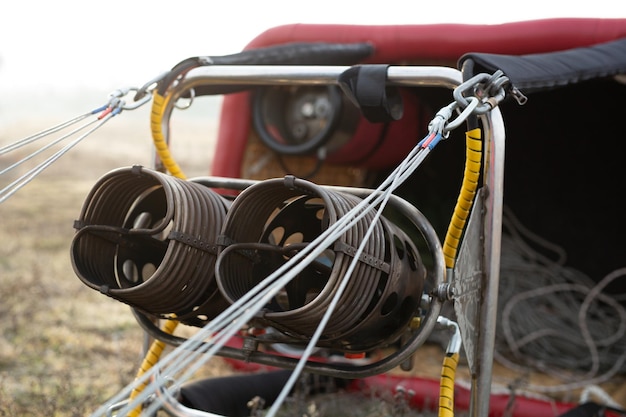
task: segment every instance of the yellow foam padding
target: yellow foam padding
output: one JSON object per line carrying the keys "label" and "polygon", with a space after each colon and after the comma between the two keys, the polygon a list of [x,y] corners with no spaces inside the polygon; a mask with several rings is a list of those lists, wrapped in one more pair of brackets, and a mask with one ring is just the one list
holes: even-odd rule
{"label": "yellow foam padding", "polygon": [[444,256],[447,268],[453,268],[455,263],[457,253],[460,240],[464,230],[467,219],[471,210],[478,185],[481,170],[482,152],[482,138],[480,129],[474,129],[466,133],[466,156],[465,167],[462,185],[450,223],[445,238],[443,248]]}
{"label": "yellow foam padding", "polygon": [[178,178],[185,179],[186,177],[179,165],[176,162],[172,156],[166,139],[162,129],[162,121],[164,112],[167,104],[171,96],[164,97],[155,92],[153,98],[150,120],[150,125],[153,142],[155,146],[157,154],[165,167],[170,174]]}
{"label": "yellow foam padding", "polygon": [[[139,370],[136,375],[136,379],[140,378],[157,363],[165,347],[165,343],[159,340],[155,340],[151,345],[143,360]],[[167,320],[164,325],[162,330],[169,334],[173,333],[178,324],[178,321],[172,320]],[[145,381],[144,383],[134,388],[131,393],[130,398],[131,401],[137,397],[143,390],[147,384]],[[138,406],[127,415],[130,417],[134,417],[139,416],[142,410],[142,406]]]}
{"label": "yellow foam padding", "polygon": [[442,369],[440,384],[439,407],[438,417],[454,417],[454,381],[459,358],[459,353],[454,353],[452,354],[447,354],[444,359]]}

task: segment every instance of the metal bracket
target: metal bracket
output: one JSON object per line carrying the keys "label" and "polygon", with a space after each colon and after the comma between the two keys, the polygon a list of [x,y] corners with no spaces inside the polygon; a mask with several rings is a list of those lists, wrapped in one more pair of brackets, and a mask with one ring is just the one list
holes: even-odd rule
{"label": "metal bracket", "polygon": [[483,225],[482,218],[483,214],[482,195],[482,188],[477,193],[474,204],[461,245],[453,274],[454,278],[452,284],[454,296],[454,308],[460,329],[462,340],[470,371],[474,376],[477,371],[478,339],[479,335],[479,314],[482,283],[484,273],[483,262]]}

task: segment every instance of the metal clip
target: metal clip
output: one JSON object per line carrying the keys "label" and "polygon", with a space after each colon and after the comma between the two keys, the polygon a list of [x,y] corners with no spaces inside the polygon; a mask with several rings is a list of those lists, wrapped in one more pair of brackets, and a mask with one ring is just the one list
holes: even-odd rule
{"label": "metal clip", "polygon": [[[452,95],[461,108],[466,108],[469,104],[469,98],[473,96],[478,98],[480,102],[473,111],[475,115],[480,115],[485,114],[497,106],[506,97],[505,86],[510,85],[510,81],[500,69],[491,75],[484,73],[478,74],[455,88]],[[471,96],[466,97],[466,93],[471,90]]]}
{"label": "metal clip", "polygon": [[189,108],[190,108],[193,103],[195,96],[195,91],[192,87],[188,92],[187,102],[183,102],[180,100],[184,97],[179,97],[175,104],[174,104],[177,109],[181,110],[185,110]]}
{"label": "metal clip", "polygon": [[457,102],[453,102],[450,104],[440,109],[432,120],[428,126],[429,132],[432,132],[440,134],[446,139],[449,135],[449,130],[445,132],[445,128],[449,121],[452,116],[454,110],[458,108],[459,104]]}
{"label": "metal clip", "polygon": [[459,115],[454,120],[447,123],[444,128],[444,132],[447,133],[459,127],[471,114],[476,113],[476,109],[478,109],[480,102],[478,98],[474,97],[470,97],[467,105]]}
{"label": "metal clip", "polygon": [[517,102],[519,105],[523,105],[527,103],[528,98],[519,90],[515,87],[511,86],[510,91],[510,92],[513,97]]}
{"label": "metal clip", "polygon": [[170,73],[170,71],[165,71],[144,84],[141,88],[136,89],[136,93],[134,97],[134,101],[139,101],[143,99],[146,95],[150,95],[155,88],[157,88],[158,84],[167,77]]}
{"label": "metal clip", "polygon": [[133,110],[140,107],[146,103],[151,100],[151,94],[145,93],[144,96],[137,100],[137,94],[133,97],[131,102],[129,103],[123,98],[131,94],[130,93],[139,91],[139,89],[135,87],[128,87],[124,88],[118,89],[109,94],[110,98],[109,104],[111,107],[114,100],[119,100],[119,104],[115,103],[117,105],[112,107],[119,107],[124,110]]}
{"label": "metal clip", "polygon": [[[477,87],[482,83],[483,83],[491,78],[490,74],[482,73],[476,75],[458,86],[453,90],[453,98],[458,104],[461,109],[465,109],[469,104],[469,97],[465,97],[468,91],[472,92],[470,97],[476,97]],[[481,111],[477,107],[476,112]],[[488,108],[487,111],[491,110],[491,108]]]}

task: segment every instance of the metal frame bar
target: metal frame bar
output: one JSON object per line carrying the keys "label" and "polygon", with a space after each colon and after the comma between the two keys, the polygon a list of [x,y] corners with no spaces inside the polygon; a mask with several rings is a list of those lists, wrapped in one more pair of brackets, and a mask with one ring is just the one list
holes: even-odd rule
{"label": "metal frame bar", "polygon": [[[497,107],[480,117],[485,137],[485,156],[483,165],[484,185],[488,190],[485,194],[483,224],[483,241],[475,244],[482,244],[484,269],[482,292],[479,309],[479,320],[480,328],[477,344],[477,372],[472,378],[470,413],[471,417],[487,417],[489,413],[497,314],[500,260],[504,167],[505,130],[500,111]],[[192,69],[172,87],[172,97],[165,111],[163,123],[165,133],[169,125],[169,118],[177,99],[195,87],[202,85],[240,85],[249,86],[306,84],[307,85],[337,85],[339,75],[349,68],[341,66],[287,66],[247,65],[229,66],[209,65]],[[463,82],[461,71],[447,67],[418,66],[390,66],[387,73],[389,85],[409,87],[416,86],[455,88]],[[223,179],[224,185],[228,185],[229,179]]]}

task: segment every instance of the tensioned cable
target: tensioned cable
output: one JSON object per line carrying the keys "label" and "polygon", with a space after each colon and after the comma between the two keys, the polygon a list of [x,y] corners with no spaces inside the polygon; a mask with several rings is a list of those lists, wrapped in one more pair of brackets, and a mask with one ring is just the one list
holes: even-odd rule
{"label": "tensioned cable", "polygon": [[[249,292],[232,307],[226,310],[223,315],[227,322],[231,322],[230,333],[227,326],[222,330],[223,338],[215,337],[211,346],[201,349],[195,346],[197,350],[189,354],[185,361],[178,360],[178,370],[187,366],[201,354],[206,353],[202,361],[196,361],[194,365],[180,380],[189,377],[225,344],[234,333],[254,315],[258,309],[267,303],[275,294],[281,288],[303,269],[307,265],[318,257],[322,251],[369,211],[365,210],[352,219],[350,213],[346,214],[333,228],[329,228],[304,250],[300,252],[289,262],[284,265]],[[382,198],[371,195],[354,208],[353,212],[357,213],[365,208],[373,209],[373,206],[369,206],[371,200],[375,201],[371,204],[375,204]],[[238,321],[232,322],[232,317],[229,310],[237,311],[241,308],[252,309]],[[400,170],[403,164],[382,184],[379,190],[385,189]],[[220,326],[218,317],[205,330],[211,332]],[[416,155],[418,166],[428,152]],[[270,282],[283,273],[288,273],[275,283]],[[409,173],[399,177],[398,182],[404,181]],[[265,293],[259,291],[271,284],[273,288],[269,288]],[[251,299],[256,293],[260,295],[255,299]],[[250,299],[248,305],[242,304]],[[204,338],[204,335],[198,334],[199,338]],[[414,152],[407,159],[412,159]],[[219,325],[212,326],[214,322]],[[313,253],[307,255],[309,251]],[[293,268],[291,264],[296,264]]]}
{"label": "tensioned cable", "polygon": [[[185,382],[203,365],[214,356],[235,333],[244,325],[282,288],[320,255],[332,243],[369,212],[387,200],[390,194],[411,175],[442,137],[440,133],[431,133],[415,147],[407,157],[375,191],[360,202],[344,216],[323,232],[310,244],[239,299],[197,333],[185,341],[154,367],[97,410],[93,415],[101,415],[112,405],[126,397],[135,384],[142,384],[151,381],[138,396],[126,405],[127,410],[119,410],[122,414],[144,402],[164,384],[168,383],[174,375],[181,374],[175,380],[177,385]],[[154,412],[161,406],[156,400],[146,409],[147,413]],[[268,416],[272,416],[280,404],[277,404]],[[162,379],[161,374],[167,376],[168,380]],[[205,339],[210,343],[203,343]]]}
{"label": "tensioned cable", "polygon": [[[268,412],[269,417],[275,415],[299,377],[306,362],[310,357],[322,333],[337,305],[358,263],[367,241],[374,229],[382,214],[384,208],[387,204],[392,193],[402,182],[401,176],[394,177],[392,182],[382,195],[382,201],[361,241],[345,275],[341,281],[336,293],[329,304],[327,309],[319,324],[301,356],[293,372],[274,403]],[[404,165],[413,165],[406,158],[398,168],[399,172],[406,171],[414,171],[419,165],[423,159],[422,157],[420,161],[412,170],[411,166],[407,167]]]}
{"label": "tensioned cable", "polygon": [[137,90],[133,88],[123,88],[110,93],[107,103],[97,108],[49,128],[9,144],[0,148],[0,156],[40,140],[80,122],[91,116],[96,116],[96,118],[83,124],[66,134],[56,139],[0,171],[0,176],[5,174],[49,149],[92,125],[95,125],[59,150],[0,190],[0,204],[6,200],[26,185],[88,136],[101,127],[112,118],[125,110],[136,109],[147,102],[148,96],[140,100],[135,100],[128,104],[124,98],[129,92]]}
{"label": "tensioned cable", "polygon": [[[34,142],[50,134],[55,133],[92,115],[96,110],[74,117],[74,118],[49,128],[43,130],[34,134],[19,140],[13,143],[0,147],[0,155],[4,154]],[[101,110],[105,110],[102,107]]]}
{"label": "tensioned cable", "polygon": [[106,105],[94,110],[15,142],[0,149],[0,155],[18,149],[59,131],[69,126],[77,123],[97,113],[104,112],[96,119],[85,123],[47,144],[16,162],[0,171],[0,175],[3,175],[47,150],[90,126],[96,124],[91,129],[76,138],[40,163],[23,174],[0,190],[0,203],[2,203],[26,185],[75,146],[121,111],[121,107],[111,109],[109,112]]}

